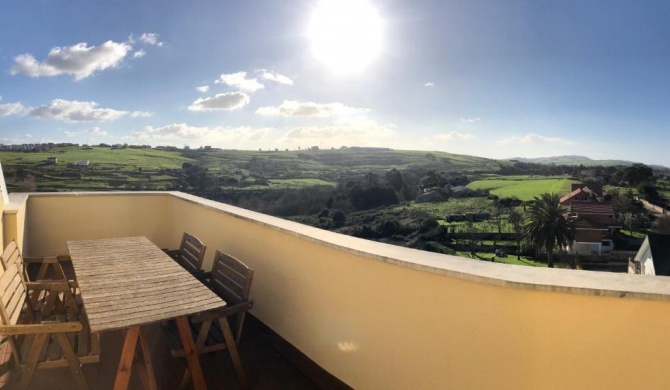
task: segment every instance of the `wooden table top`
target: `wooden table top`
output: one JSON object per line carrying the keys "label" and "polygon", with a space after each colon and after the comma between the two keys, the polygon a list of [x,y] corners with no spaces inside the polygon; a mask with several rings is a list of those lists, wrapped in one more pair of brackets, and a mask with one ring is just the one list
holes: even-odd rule
{"label": "wooden table top", "polygon": [[99,332],[158,322],[223,307],[227,304],[144,236],[106,239],[70,241],[67,244],[89,322],[92,332]]}

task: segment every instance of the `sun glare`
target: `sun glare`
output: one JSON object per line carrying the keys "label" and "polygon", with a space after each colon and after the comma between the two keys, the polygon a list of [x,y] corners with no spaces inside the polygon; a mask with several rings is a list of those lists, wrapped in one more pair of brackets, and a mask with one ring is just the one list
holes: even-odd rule
{"label": "sun glare", "polygon": [[363,0],[324,0],[317,5],[311,16],[308,33],[315,57],[326,64],[330,68],[336,72],[345,73],[360,71],[377,57],[382,47],[383,23],[376,10],[372,5]]}

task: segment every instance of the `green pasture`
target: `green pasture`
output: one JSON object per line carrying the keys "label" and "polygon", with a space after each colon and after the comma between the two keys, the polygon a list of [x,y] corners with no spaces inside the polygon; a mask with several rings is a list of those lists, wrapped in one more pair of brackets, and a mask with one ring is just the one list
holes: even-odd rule
{"label": "green pasture", "polygon": [[501,197],[515,197],[525,201],[531,200],[535,197],[545,193],[558,193],[562,195],[569,193],[571,189],[571,184],[577,181],[563,177],[555,177],[551,178],[543,177],[516,176],[510,177],[500,177],[475,181],[468,184],[467,187],[474,190],[488,190],[492,194]]}
{"label": "green pasture", "polygon": [[[177,152],[151,149],[112,149],[108,147],[65,147],[63,148],[55,148],[49,151],[41,152],[28,152],[30,153],[4,151],[0,152],[0,162],[5,166],[27,166],[44,164],[44,169],[58,169],[68,164],[83,160],[89,160],[90,167],[120,168],[124,170],[135,170],[139,168],[151,170],[164,169],[179,169],[184,162],[192,162],[193,160],[182,156]],[[54,165],[45,165],[47,157],[56,157],[59,161]]]}
{"label": "green pasture", "polygon": [[337,185],[331,182],[319,179],[311,178],[298,178],[294,179],[276,179],[268,180],[273,188],[289,188],[293,189],[309,187],[314,186],[329,186],[333,187]]}
{"label": "green pasture", "polygon": [[[495,258],[493,262],[515,265],[529,266],[542,267],[547,267],[547,263],[539,262],[525,256],[521,256],[521,260],[518,260],[516,255],[512,255],[508,254],[504,257],[494,257],[494,253],[485,253],[476,253],[476,257],[474,259],[478,260],[483,259],[489,260]],[[473,259],[473,257],[469,252],[457,252],[457,256],[466,258]]]}

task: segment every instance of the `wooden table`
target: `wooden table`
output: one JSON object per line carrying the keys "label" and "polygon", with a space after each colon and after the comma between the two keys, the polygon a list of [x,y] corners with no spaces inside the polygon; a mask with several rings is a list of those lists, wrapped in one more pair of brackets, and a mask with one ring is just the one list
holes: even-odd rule
{"label": "wooden table", "polygon": [[188,366],[195,389],[207,388],[186,316],[223,307],[227,304],[168,256],[164,252],[145,237],[127,237],[106,239],[71,241],[67,243],[90,327],[93,332],[127,329],[120,361],[113,389],[127,389],[138,340],[145,366],[140,372],[148,388],[156,389],[156,385],[149,348],[143,325],[176,319]]}

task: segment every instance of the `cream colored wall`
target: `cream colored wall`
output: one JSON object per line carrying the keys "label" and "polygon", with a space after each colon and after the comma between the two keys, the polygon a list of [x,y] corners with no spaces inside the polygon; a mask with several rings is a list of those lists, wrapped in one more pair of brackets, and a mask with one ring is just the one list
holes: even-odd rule
{"label": "cream colored wall", "polygon": [[[536,291],[540,287],[512,288],[389,264],[396,249],[330,233],[187,196],[118,196],[32,197],[28,204],[27,232],[30,254],[64,253],[66,239],[145,234],[160,246],[176,246],[183,231],[191,231],[208,244],[206,267],[210,267],[215,248],[236,255],[256,270],[252,296],[256,303],[252,313],[334,375],[356,389],[574,389],[663,389],[668,387],[665,365],[670,359],[667,331],[670,315],[670,301],[604,297],[595,286],[589,294]],[[419,262],[427,258],[474,265],[489,275],[534,275],[535,269],[482,263],[397,248],[404,256],[409,252]],[[595,273],[544,270],[556,286],[570,286]],[[659,279],[637,275],[605,276],[606,282],[645,286]],[[374,259],[356,252],[372,246],[388,254]],[[624,368],[634,361],[647,361],[633,370]],[[336,248],[343,242],[351,245],[347,251]],[[323,242],[313,238],[318,235],[330,239]],[[644,333],[645,337],[629,337]]]}
{"label": "cream colored wall", "polygon": [[[591,389],[668,388],[664,368],[670,356],[666,324],[670,317],[670,303],[544,292],[492,286],[405,268],[340,251],[261,225],[180,201],[174,201],[172,214],[174,225],[193,230],[213,249],[223,249],[245,261],[256,270],[252,296],[255,301],[254,314],[327,370],[357,389],[430,389],[443,388],[466,389]],[[622,369],[626,362],[642,359],[651,363],[634,371]],[[640,332],[651,332],[653,337],[630,338]]]}
{"label": "cream colored wall", "polygon": [[32,256],[67,254],[66,240],[130,236],[146,236],[159,246],[168,245],[170,228],[168,222],[170,218],[168,205],[170,198],[168,193],[152,195],[112,194],[84,194],[40,195],[30,196],[27,202],[27,212],[25,220],[25,234],[19,231],[31,245],[23,245],[25,254]]}

